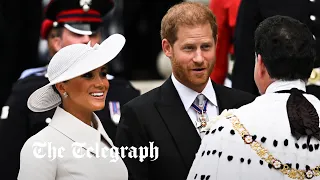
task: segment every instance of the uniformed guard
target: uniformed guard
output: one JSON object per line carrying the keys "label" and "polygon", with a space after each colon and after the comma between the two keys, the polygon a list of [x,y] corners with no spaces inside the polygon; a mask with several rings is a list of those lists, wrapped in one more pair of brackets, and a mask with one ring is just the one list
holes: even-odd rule
{"label": "uniformed guard", "polygon": [[[31,93],[49,82],[46,76],[46,66],[41,68],[30,69],[23,72],[20,78],[15,84],[6,104],[2,109],[0,123],[0,162],[5,162],[5,168],[1,168],[0,173],[0,179],[17,179],[19,168],[20,150],[27,139],[41,130],[50,122],[54,112],[53,110],[41,113],[34,113],[27,108],[27,100]],[[88,43],[90,40],[92,45],[101,40],[101,24],[103,16],[109,12],[115,6],[111,0],[53,0],[49,4],[45,12],[46,18],[42,25],[41,35],[48,40],[49,51],[55,52],[67,45],[77,43]],[[99,117],[106,131],[111,139],[114,140],[117,124],[121,114],[120,107],[131,99],[140,95],[140,91],[136,90],[127,80],[121,79],[108,75],[110,86],[106,100],[106,105],[104,109],[96,113]]]}

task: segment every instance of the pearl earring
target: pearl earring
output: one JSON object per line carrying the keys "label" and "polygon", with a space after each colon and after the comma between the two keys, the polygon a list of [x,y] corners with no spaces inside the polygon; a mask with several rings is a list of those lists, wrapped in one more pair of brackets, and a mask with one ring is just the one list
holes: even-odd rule
{"label": "pearl earring", "polygon": [[64,92],[63,95],[64,98],[67,98],[68,96],[67,92]]}

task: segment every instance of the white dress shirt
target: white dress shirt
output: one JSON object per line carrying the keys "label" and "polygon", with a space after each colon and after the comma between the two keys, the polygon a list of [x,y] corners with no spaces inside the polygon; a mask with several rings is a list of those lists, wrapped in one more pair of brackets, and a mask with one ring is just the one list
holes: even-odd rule
{"label": "white dress shirt", "polygon": [[[319,140],[312,137],[310,142],[311,148],[306,148],[307,137],[302,137],[298,140],[292,136],[286,108],[286,104],[290,94],[288,93],[275,93],[276,91],[287,90],[295,88],[305,91],[305,82],[299,81],[277,81],[271,84],[267,89],[265,94],[258,97],[252,103],[245,105],[238,109],[232,110],[233,113],[245,127],[251,135],[257,135],[256,141],[269,151],[272,155],[283,163],[290,163],[293,168],[305,169],[306,165],[314,168],[320,165],[320,155]],[[241,136],[234,128],[231,122],[222,115],[220,120],[215,123],[208,134],[203,137],[201,145],[191,168],[187,180],[194,180],[206,179],[215,180],[225,180],[229,179],[236,180],[284,180],[290,178],[274,168],[270,169],[266,161],[262,160],[252,148],[250,145],[245,144]],[[315,108],[320,116],[320,101],[313,95],[303,94],[307,99]],[[312,179],[320,179],[318,175]]]}
{"label": "white dress shirt", "polygon": [[[124,180],[128,179],[128,174],[127,169],[121,158],[117,159],[114,159],[109,152],[113,146],[112,142],[105,131],[98,117],[94,114],[96,130],[81,121],[58,106],[49,125],[38,133],[27,140],[21,151],[20,168],[18,180],[88,180]],[[65,149],[60,151],[62,156],[54,158],[54,155],[58,155],[58,149]],[[102,150],[103,148],[107,150],[103,155]],[[46,145],[40,148],[40,144]],[[116,160],[116,162],[112,162],[112,160]]]}
{"label": "white dress shirt", "polygon": [[[200,93],[193,90],[187,87],[181,83],[175,78],[173,74],[172,74],[171,78],[174,85],[177,91],[184,106],[184,107],[193,123],[196,129],[197,116],[196,111],[192,108],[192,104]],[[201,93],[202,94],[209,100],[207,107],[207,113],[209,117],[215,117],[220,114],[219,113],[218,106],[216,98],[216,95],[211,81],[209,79],[208,82],[206,86],[202,92]],[[197,130],[200,135],[200,131],[198,128]]]}

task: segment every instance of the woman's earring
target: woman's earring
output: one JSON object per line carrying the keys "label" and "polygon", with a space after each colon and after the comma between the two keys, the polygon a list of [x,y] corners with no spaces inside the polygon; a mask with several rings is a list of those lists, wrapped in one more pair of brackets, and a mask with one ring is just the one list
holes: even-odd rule
{"label": "woman's earring", "polygon": [[63,95],[64,98],[67,98],[68,96],[67,92],[64,92]]}

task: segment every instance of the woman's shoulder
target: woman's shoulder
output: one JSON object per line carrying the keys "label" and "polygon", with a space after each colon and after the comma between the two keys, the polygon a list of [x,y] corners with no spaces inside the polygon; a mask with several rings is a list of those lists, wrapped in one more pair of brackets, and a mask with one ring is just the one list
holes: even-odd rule
{"label": "woman's shoulder", "polygon": [[49,133],[52,133],[52,128],[47,127],[28,139],[25,143],[20,153],[20,166],[18,178],[19,180],[30,179],[54,179],[56,174],[57,161],[58,157],[54,150],[54,145],[51,144],[52,138],[55,134],[49,135]]}
{"label": "woman's shoulder", "polygon": [[58,138],[57,136],[59,136],[56,130],[49,126],[46,127],[34,135],[29,138],[24,144],[22,149],[21,152],[26,151],[34,151],[35,147],[41,147],[44,149],[46,149],[49,143],[50,144],[55,144]]}

